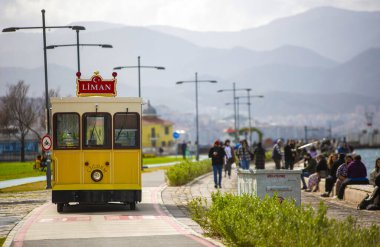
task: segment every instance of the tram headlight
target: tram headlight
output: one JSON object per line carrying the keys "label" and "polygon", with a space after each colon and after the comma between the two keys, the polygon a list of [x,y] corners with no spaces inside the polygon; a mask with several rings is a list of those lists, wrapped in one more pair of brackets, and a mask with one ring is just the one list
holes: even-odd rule
{"label": "tram headlight", "polygon": [[101,170],[94,170],[93,172],[92,170],[91,177],[94,182],[98,182],[102,180],[103,176],[103,174]]}

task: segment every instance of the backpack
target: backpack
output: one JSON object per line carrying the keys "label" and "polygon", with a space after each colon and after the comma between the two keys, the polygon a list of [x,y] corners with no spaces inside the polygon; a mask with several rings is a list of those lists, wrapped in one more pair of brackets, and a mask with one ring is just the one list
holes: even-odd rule
{"label": "backpack", "polygon": [[363,210],[367,208],[367,206],[371,204],[373,200],[369,199],[369,194],[367,194],[365,198],[357,205],[357,209],[359,210]]}

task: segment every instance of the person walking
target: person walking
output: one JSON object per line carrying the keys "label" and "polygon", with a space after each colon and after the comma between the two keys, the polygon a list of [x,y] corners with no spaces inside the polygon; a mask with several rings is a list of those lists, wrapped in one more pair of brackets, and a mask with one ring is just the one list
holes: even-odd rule
{"label": "person walking", "polygon": [[224,158],[226,154],[224,148],[221,147],[219,142],[217,139],[214,143],[213,147],[210,148],[208,156],[212,159],[212,163],[214,178],[214,187],[217,188],[222,188],[221,184],[222,178],[222,170],[224,162]]}
{"label": "person walking", "polygon": [[281,169],[281,165],[282,157],[283,157],[281,149],[282,143],[281,139],[278,139],[277,143],[274,145],[272,153],[272,158],[275,163],[276,169]]}
{"label": "person walking", "polygon": [[285,169],[288,169],[293,170],[296,156],[295,143],[293,140],[288,140],[287,143],[284,148],[284,155],[285,165]]}
{"label": "person walking", "polygon": [[230,145],[230,141],[228,138],[225,142],[224,150],[226,154],[225,159],[225,177],[228,175],[229,178],[231,178],[231,169],[233,162],[234,164],[235,158],[234,152],[233,148]]}
{"label": "person walking", "polygon": [[252,153],[250,152],[247,140],[242,140],[241,143],[240,148],[239,146],[237,154],[240,162],[241,169],[249,170],[250,162]]}
{"label": "person walking", "polygon": [[186,141],[183,141],[182,145],[181,143],[181,148],[183,159],[186,159],[187,145]]}
{"label": "person walking", "polygon": [[254,151],[253,150],[253,154],[255,166],[256,169],[265,169],[265,162],[266,158],[265,155],[266,151],[262,146],[261,142],[258,142],[258,143]]}

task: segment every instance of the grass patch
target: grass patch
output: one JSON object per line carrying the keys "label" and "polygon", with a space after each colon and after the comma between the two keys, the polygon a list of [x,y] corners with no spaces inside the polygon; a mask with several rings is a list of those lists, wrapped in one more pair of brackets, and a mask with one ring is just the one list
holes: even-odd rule
{"label": "grass patch", "polygon": [[373,225],[369,228],[360,227],[352,217],[348,217],[342,221],[333,220],[326,217],[327,208],[322,201],[317,210],[315,210],[310,206],[296,206],[294,202],[286,200],[280,203],[277,196],[271,197],[267,197],[262,200],[257,197],[248,195],[238,196],[228,193],[222,194],[218,192],[212,194],[212,202],[209,206],[205,198],[198,197],[189,203],[189,208],[193,219],[205,230],[208,235],[221,238],[228,246],[267,246],[272,247],[293,246],[298,247],[308,246],[312,247],[317,246],[339,246],[343,247],[356,246],[364,246],[368,247],[379,246],[380,240],[379,227]]}
{"label": "grass patch", "polygon": [[180,163],[176,165],[169,167],[166,171],[166,177],[169,183],[169,185],[175,186],[179,186],[187,183],[191,181],[195,178],[199,176],[207,173],[211,171],[212,169],[211,161],[209,160],[205,160],[197,162],[183,161]]}
{"label": "grass patch", "polygon": [[[33,169],[34,161],[30,161],[26,162],[0,162],[0,181],[30,177],[42,176],[46,175],[45,171],[41,171]],[[179,157],[166,156],[168,157],[161,157],[143,158],[143,164],[147,165],[150,164],[160,164],[178,161],[182,161],[182,158],[178,156]]]}
{"label": "grass patch", "polygon": [[46,186],[46,181],[41,181],[39,182],[29,183],[21,185],[11,187],[0,189],[0,193],[8,193],[17,192],[32,191],[41,190],[45,190]]}
{"label": "grass patch", "polygon": [[0,181],[4,181],[5,180],[23,178],[28,177],[32,177],[46,175],[46,173],[38,170],[33,169],[34,160],[33,162],[28,161],[30,162],[1,162],[0,165]]}
{"label": "grass patch", "polygon": [[[39,181],[41,182],[36,182],[24,184],[22,185],[16,186],[0,189],[0,193],[4,193],[21,192],[29,191],[44,190],[46,189],[46,181]],[[160,170],[166,170],[170,167],[158,167],[156,168],[147,168],[142,171],[142,173],[146,173],[153,172]]]}
{"label": "grass patch", "polygon": [[4,242],[5,242],[6,238],[0,238],[0,246],[3,246]]}

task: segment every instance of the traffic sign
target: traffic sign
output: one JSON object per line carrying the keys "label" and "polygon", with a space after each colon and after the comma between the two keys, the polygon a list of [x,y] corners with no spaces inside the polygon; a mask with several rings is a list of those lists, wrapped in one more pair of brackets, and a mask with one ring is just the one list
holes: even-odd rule
{"label": "traffic sign", "polygon": [[180,136],[181,135],[177,132],[173,132],[173,137],[174,139],[178,139]]}
{"label": "traffic sign", "polygon": [[52,140],[50,136],[48,135],[46,135],[42,137],[41,142],[42,147],[43,151],[49,151],[51,149],[52,145]]}

